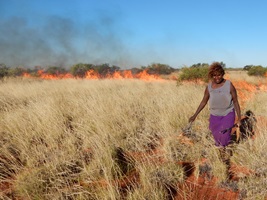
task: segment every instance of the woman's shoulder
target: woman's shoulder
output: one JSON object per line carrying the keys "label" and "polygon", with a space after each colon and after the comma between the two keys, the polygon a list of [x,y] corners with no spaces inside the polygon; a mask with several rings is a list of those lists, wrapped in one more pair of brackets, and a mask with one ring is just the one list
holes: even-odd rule
{"label": "woman's shoulder", "polygon": [[225,82],[226,84],[231,85],[232,85],[232,82],[228,79],[226,79]]}
{"label": "woman's shoulder", "polygon": [[210,90],[212,86],[212,82],[210,81],[209,81],[206,86],[206,88]]}
{"label": "woman's shoulder", "polygon": [[232,82],[233,81],[227,80],[225,81],[227,82],[225,82],[227,86],[228,89],[229,87],[231,92],[232,90],[236,88],[234,86]]}

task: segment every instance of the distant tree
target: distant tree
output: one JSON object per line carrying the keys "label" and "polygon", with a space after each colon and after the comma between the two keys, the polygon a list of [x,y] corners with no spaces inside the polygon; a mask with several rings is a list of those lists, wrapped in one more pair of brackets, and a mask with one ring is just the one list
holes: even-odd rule
{"label": "distant tree", "polygon": [[114,65],[110,67],[108,63],[98,65],[88,64],[78,63],[80,64],[73,65],[70,69],[70,73],[74,76],[83,78],[84,77],[85,77],[87,71],[89,70],[93,70],[97,73],[100,74],[101,77],[105,77],[106,75],[111,73],[111,74],[115,72],[115,71],[119,71],[120,69],[119,67]]}
{"label": "distant tree", "polygon": [[248,71],[254,66],[252,65],[247,65],[243,67],[243,70]]}
{"label": "distant tree", "polygon": [[70,68],[70,72],[73,76],[83,78],[85,77],[87,71],[94,68],[94,65],[90,64],[87,64],[79,63],[74,65]]}
{"label": "distant tree", "polygon": [[2,63],[1,65],[0,63],[0,79],[1,79],[6,76],[8,75],[9,69],[6,65]]}
{"label": "distant tree", "polygon": [[110,67],[110,73],[113,73],[117,71],[120,71],[120,67],[113,65],[114,66]]}
{"label": "distant tree", "polygon": [[210,66],[208,64],[204,63],[198,63],[191,65],[190,68],[199,68],[205,66]]}
{"label": "distant tree", "polygon": [[26,72],[28,71],[24,68],[22,67],[16,67],[14,68],[10,68],[8,72],[8,75],[11,76],[15,77],[20,76],[21,76]]}
{"label": "distant tree", "polygon": [[62,67],[51,66],[49,67],[44,71],[48,74],[55,75],[57,75],[66,73],[66,69]]}
{"label": "distant tree", "polygon": [[226,68],[226,64],[222,62],[220,62],[221,66],[224,68]]}
{"label": "distant tree", "polygon": [[143,69],[137,68],[134,68],[130,69],[132,73],[133,74],[137,74],[143,71]]}
{"label": "distant tree", "polygon": [[42,70],[44,69],[40,66],[34,66],[34,68],[28,68],[26,69],[26,73],[30,74],[31,76],[38,77],[39,76],[38,71]]}
{"label": "distant tree", "polygon": [[189,67],[191,68],[196,68],[209,67],[209,64],[205,63],[196,63],[198,64],[194,64]]}
{"label": "distant tree", "polygon": [[[195,68],[202,67],[209,67],[209,64],[207,63],[196,63],[198,64],[194,64],[189,67]],[[226,66],[226,64],[222,62],[219,62],[224,69]]]}
{"label": "distant tree", "polygon": [[147,67],[149,75],[150,74],[163,74],[167,75],[170,74],[175,71],[175,69],[169,66],[169,65],[157,63],[153,63],[153,64]]}
{"label": "distant tree", "polygon": [[114,65],[111,67],[110,68],[109,64],[105,63],[104,64],[98,65],[97,65],[94,67],[95,71],[99,73],[101,77],[105,77],[107,74],[111,74],[115,72],[116,71],[120,70],[120,68]]}
{"label": "distant tree", "polygon": [[265,76],[267,72],[267,68],[265,66],[265,68],[260,65],[256,66],[252,66],[248,71],[248,75],[251,76]]}
{"label": "distant tree", "polygon": [[140,69],[143,70],[147,69],[147,67],[145,66],[141,66]]}

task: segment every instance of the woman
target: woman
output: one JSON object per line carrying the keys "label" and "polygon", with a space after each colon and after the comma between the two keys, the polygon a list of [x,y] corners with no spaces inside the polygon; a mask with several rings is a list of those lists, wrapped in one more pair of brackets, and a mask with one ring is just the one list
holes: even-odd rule
{"label": "woman", "polygon": [[210,113],[209,124],[209,128],[213,135],[215,141],[215,145],[219,147],[225,147],[230,144],[231,140],[231,129],[234,125],[235,119],[235,111],[237,115],[237,127],[239,127],[241,118],[240,106],[239,104],[236,90],[233,84],[228,80],[224,79],[225,72],[222,66],[219,62],[215,62],[210,65],[208,75],[211,80],[205,89],[204,96],[194,115],[189,118],[189,122],[193,122],[201,111],[206,105],[209,100],[209,109]]}
{"label": "woman", "polygon": [[220,148],[219,149],[220,156],[222,160],[226,165],[226,171],[227,179],[232,179],[232,173],[230,170],[230,157],[232,153],[230,149],[225,148],[230,144],[231,140],[231,130],[234,125],[235,119],[235,111],[237,115],[237,121],[236,125],[238,129],[239,128],[241,117],[240,106],[239,104],[236,90],[234,86],[230,81],[223,78],[225,73],[225,72],[221,64],[217,62],[215,62],[210,65],[208,75],[211,80],[205,89],[204,96],[194,115],[189,118],[189,123],[193,122],[201,111],[206,105],[209,100],[209,109],[210,113],[209,124],[209,128],[211,131],[215,141],[215,145]]}

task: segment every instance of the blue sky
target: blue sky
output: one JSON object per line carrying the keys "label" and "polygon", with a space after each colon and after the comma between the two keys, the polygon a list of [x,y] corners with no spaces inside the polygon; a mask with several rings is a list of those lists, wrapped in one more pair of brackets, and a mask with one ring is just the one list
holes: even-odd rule
{"label": "blue sky", "polygon": [[107,63],[121,67],[122,69],[149,65],[153,63],[160,63],[169,65],[175,68],[179,68],[198,63],[210,63],[214,61],[224,62],[227,67],[238,68],[249,64],[267,66],[267,27],[266,23],[267,15],[267,3],[263,0],[226,0],[222,1],[210,0],[138,0],[132,1],[126,0],[15,0],[0,0],[0,63],[4,63],[9,66],[19,66],[32,67],[38,65],[44,66],[58,65],[67,67],[80,62],[95,64]]}

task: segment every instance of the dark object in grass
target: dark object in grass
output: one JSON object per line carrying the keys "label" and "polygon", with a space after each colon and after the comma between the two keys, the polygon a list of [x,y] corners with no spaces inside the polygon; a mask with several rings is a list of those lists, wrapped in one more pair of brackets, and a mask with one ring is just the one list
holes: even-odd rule
{"label": "dark object in grass", "polygon": [[231,137],[232,142],[236,143],[240,143],[238,142],[243,141],[253,137],[255,134],[255,129],[257,121],[254,113],[250,110],[248,110],[247,112],[246,110],[245,116],[241,121],[239,128],[240,130],[240,134],[238,139],[237,135],[237,131],[235,130],[231,136],[232,138]]}

